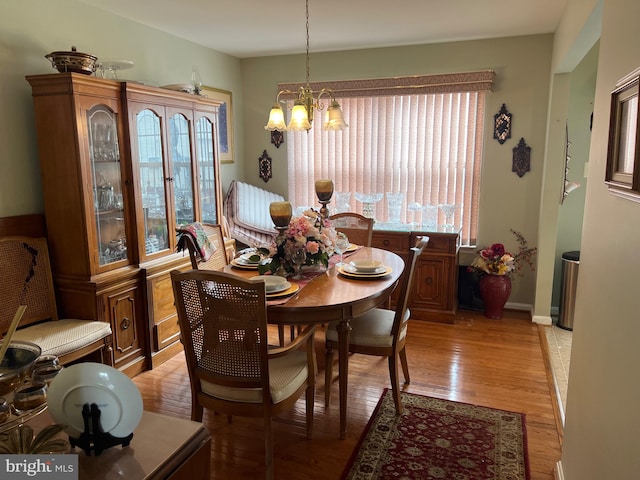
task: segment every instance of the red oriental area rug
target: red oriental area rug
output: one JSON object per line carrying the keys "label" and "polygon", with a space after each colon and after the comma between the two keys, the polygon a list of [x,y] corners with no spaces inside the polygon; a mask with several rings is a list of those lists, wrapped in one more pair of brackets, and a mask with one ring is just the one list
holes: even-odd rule
{"label": "red oriental area rug", "polygon": [[342,476],[342,480],[380,480],[384,479],[419,480],[443,479],[452,480],[529,480],[529,472],[524,414],[494,409],[407,393],[400,393],[405,410],[401,416],[396,416],[391,390],[386,388]]}

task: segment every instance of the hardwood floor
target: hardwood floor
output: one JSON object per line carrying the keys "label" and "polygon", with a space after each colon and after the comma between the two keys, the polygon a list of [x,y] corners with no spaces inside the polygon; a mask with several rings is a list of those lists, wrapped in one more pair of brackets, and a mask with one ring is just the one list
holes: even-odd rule
{"label": "hardwood floor", "polygon": [[[411,384],[404,387],[406,391],[435,397],[525,413],[526,421],[531,480],[553,480],[553,469],[560,456],[560,443],[553,404],[537,325],[530,322],[527,314],[508,311],[502,320],[491,320],[476,312],[460,311],[454,325],[415,321],[410,321],[407,347]],[[339,478],[384,388],[389,386],[387,360],[353,354],[350,358],[347,438],[338,440],[339,419],[337,378],[333,383],[332,402],[326,409],[324,402],[324,332],[320,327],[315,334],[319,369],[315,400],[313,440],[306,440],[304,426],[304,396],[292,411],[274,420],[274,462],[276,478],[302,480]],[[212,479],[255,479],[263,477],[264,460],[262,420],[236,417],[229,424],[226,416],[211,414],[205,410],[204,423],[212,434]],[[182,353],[152,370],[133,378],[142,393],[145,409],[173,416],[190,418],[190,387]],[[270,334],[277,338],[276,328]]]}

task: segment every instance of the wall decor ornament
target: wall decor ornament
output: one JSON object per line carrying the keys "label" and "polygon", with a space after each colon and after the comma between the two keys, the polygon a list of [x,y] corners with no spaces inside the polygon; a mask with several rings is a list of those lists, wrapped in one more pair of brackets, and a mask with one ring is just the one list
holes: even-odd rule
{"label": "wall decor ornament", "polygon": [[569,161],[571,160],[571,156],[569,154],[569,150],[571,143],[568,138],[568,124],[566,124],[565,135],[565,164],[563,182],[563,191],[561,196],[560,203],[563,204],[567,196],[573,191],[580,187],[580,183],[569,181],[568,177],[569,171]]}
{"label": "wall decor ornament", "polygon": [[275,130],[271,131],[271,143],[277,148],[279,148],[282,143],[283,143],[284,137],[283,131],[278,130]]}
{"label": "wall decor ornament", "polygon": [[508,112],[504,103],[503,103],[501,108],[499,112],[494,115],[494,131],[493,138],[497,140],[500,144],[504,144],[507,139],[511,138],[512,120],[512,114]]}
{"label": "wall decor ornament", "polygon": [[268,155],[266,150],[264,150],[262,155],[258,158],[259,164],[259,174],[260,178],[264,180],[265,184],[272,176],[272,158]]}
{"label": "wall decor ornament", "polygon": [[521,138],[517,146],[513,148],[513,154],[512,171],[516,173],[519,177],[523,177],[526,172],[530,171],[530,159],[531,147],[527,146],[524,138]]}

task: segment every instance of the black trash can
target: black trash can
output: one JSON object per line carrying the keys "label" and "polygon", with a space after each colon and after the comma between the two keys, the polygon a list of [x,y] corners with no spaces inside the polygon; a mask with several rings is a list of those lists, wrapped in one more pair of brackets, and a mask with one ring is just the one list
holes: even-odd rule
{"label": "black trash can", "polygon": [[558,327],[568,330],[573,330],[576,293],[580,254],[580,251],[570,251],[562,254],[562,268],[561,291],[559,310]]}

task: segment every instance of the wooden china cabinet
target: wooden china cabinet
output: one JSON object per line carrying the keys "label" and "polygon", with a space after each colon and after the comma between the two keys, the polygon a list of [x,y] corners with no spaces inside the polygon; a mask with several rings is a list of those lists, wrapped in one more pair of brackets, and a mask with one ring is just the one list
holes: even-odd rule
{"label": "wooden china cabinet", "polygon": [[216,134],[218,102],[179,92],[73,73],[27,76],[32,89],[42,180],[47,232],[58,305],[61,314],[110,322],[113,332],[113,362],[115,367],[132,376],[161,362],[181,349],[169,275],[170,270],[190,268],[189,256],[176,252],[175,226],[179,223],[196,221],[218,223],[222,206],[218,171]]}

